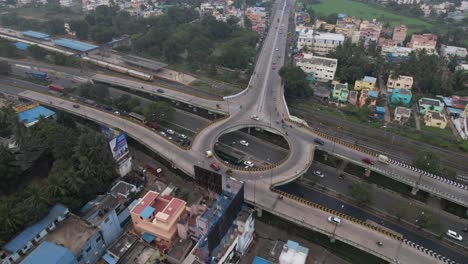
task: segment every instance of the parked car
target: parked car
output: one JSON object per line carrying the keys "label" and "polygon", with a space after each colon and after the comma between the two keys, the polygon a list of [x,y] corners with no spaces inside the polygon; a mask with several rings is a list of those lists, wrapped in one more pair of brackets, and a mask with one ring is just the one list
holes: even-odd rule
{"label": "parked car", "polygon": [[187,136],[185,134],[181,134],[180,137],[183,139],[187,139]]}
{"label": "parked car", "polygon": [[336,225],[340,225],[341,223],[341,219],[335,216],[329,216],[328,218],[328,222],[329,222]]}
{"label": "parked car", "polygon": [[276,63],[272,63],[272,70],[276,70]]}
{"label": "parked car", "polygon": [[362,162],[363,162],[370,165],[374,165],[374,161],[372,159],[365,157],[367,158],[362,158]]}
{"label": "parked car", "polygon": [[251,119],[256,120],[257,121],[261,119],[256,115],[251,115],[251,117],[250,115]]}
{"label": "parked car", "polygon": [[249,146],[249,143],[247,142],[248,141],[243,140],[239,141],[240,144],[244,146]]}
{"label": "parked car", "polygon": [[157,89],[157,92],[160,93],[164,93],[164,90],[162,89]]}
{"label": "parked car", "polygon": [[324,175],[321,171],[317,170],[313,172],[313,174],[321,178],[324,178]]}
{"label": "parked car", "polygon": [[159,133],[163,136],[166,136],[166,133],[163,131],[162,131]]}
{"label": "parked car", "polygon": [[456,240],[461,241],[463,240],[463,237],[461,235],[454,231],[450,230],[449,229],[446,233],[447,236],[451,238]]}
{"label": "parked car", "polygon": [[74,104],[73,107],[76,108],[80,108],[80,105],[78,104]]}
{"label": "parked car", "polygon": [[324,145],[325,143],[325,142],[318,138],[316,138],[314,139],[314,143],[315,143],[319,145]]}
{"label": "parked car", "polygon": [[220,170],[220,166],[219,163],[215,162],[214,162],[209,166],[216,171],[219,171]]}
{"label": "parked car", "polygon": [[169,129],[165,131],[167,132],[167,133],[171,135],[173,135],[175,132],[171,129]]}

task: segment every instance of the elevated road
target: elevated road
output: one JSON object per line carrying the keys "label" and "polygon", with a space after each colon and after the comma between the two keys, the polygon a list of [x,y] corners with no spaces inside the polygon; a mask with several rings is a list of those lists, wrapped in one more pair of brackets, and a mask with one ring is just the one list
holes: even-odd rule
{"label": "elevated road", "polygon": [[[190,150],[183,150],[144,126],[85,105],[78,108],[73,107],[74,102],[33,91],[9,91],[26,98],[111,126],[119,128],[135,139],[171,162],[187,174],[194,175],[194,164],[208,169],[213,160],[205,157],[205,151],[210,150],[221,134],[250,126],[261,127],[285,137],[290,147],[290,153],[285,161],[269,171],[235,171],[233,177],[246,182],[246,200],[256,206],[362,249],[393,263],[445,263],[442,260],[382,232],[353,221],[344,220],[343,225],[337,228],[326,221],[329,215],[326,211],[315,208],[287,198],[280,199],[277,193],[270,191],[270,187],[287,183],[301,176],[311,164],[315,148],[312,140],[318,136],[307,129],[296,125],[283,125],[281,120],[289,115],[283,95],[283,89],[278,71],[283,64],[286,48],[287,20],[294,2],[290,0],[280,0],[275,3],[273,21],[260,53],[248,90],[241,95],[230,99],[225,102],[230,114],[228,118],[209,126],[197,135]],[[332,142],[324,137],[325,145],[320,148],[357,162],[367,155],[357,150]],[[461,204],[468,205],[466,190],[434,180],[424,179],[425,184],[430,184],[436,189],[441,188],[457,196]],[[385,168],[391,168],[396,175],[402,175],[420,183],[424,177],[396,164],[392,164]],[[369,168],[384,170],[384,164],[377,164]],[[257,121],[249,117],[254,114],[261,118]],[[277,63],[276,70],[272,70],[271,63]],[[222,164],[222,172],[229,168]],[[384,246],[378,246],[375,242],[382,242]],[[198,101],[201,106],[207,102]]]}

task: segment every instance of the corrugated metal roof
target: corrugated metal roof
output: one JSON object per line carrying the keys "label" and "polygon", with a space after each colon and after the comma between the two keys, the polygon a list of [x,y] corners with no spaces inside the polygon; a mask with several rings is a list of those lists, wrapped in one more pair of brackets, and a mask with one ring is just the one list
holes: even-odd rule
{"label": "corrugated metal roof", "polygon": [[260,257],[256,256],[255,257],[252,263],[253,264],[270,264],[272,263]]}
{"label": "corrugated metal roof", "polygon": [[52,208],[47,216],[40,221],[33,225],[27,228],[12,240],[4,246],[4,249],[12,253],[19,251],[21,249],[38,234],[42,231],[53,222],[60,216],[64,216],[65,214],[69,212],[67,208],[61,204],[57,204]]}
{"label": "corrugated metal roof", "polygon": [[30,123],[37,120],[41,117],[47,118],[55,114],[56,113],[46,108],[41,106],[38,106],[22,112],[18,114],[20,121],[23,121],[27,123]]}
{"label": "corrugated metal roof", "polygon": [[41,33],[42,32],[30,31],[23,31],[25,32],[20,32],[25,36],[41,39],[45,39],[51,37],[47,34]]}
{"label": "corrugated metal roof", "polygon": [[30,45],[20,42],[16,42],[18,43],[15,43],[16,48],[20,49],[21,50],[27,50],[29,46]]}
{"label": "corrugated metal roof", "polygon": [[83,42],[79,41],[72,40],[70,39],[63,38],[61,39],[55,40],[52,42],[56,45],[64,47],[75,50],[82,51],[87,51],[92,50],[98,48],[98,46]]}
{"label": "corrugated metal roof", "polygon": [[47,241],[45,241],[40,245],[28,256],[20,264],[40,264],[44,263],[51,264],[72,264],[76,263],[75,259],[72,253],[67,249],[63,247]]}

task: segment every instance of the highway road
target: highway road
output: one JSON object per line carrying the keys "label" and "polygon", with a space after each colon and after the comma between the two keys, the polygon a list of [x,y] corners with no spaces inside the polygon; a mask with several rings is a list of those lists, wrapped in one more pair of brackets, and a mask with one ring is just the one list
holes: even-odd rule
{"label": "highway road", "polygon": [[[270,185],[279,185],[292,181],[304,173],[312,163],[315,146],[312,142],[317,135],[306,129],[296,125],[282,128],[280,120],[288,116],[287,106],[284,100],[280,77],[277,71],[283,64],[286,47],[287,20],[293,6],[293,0],[279,0],[274,5],[275,13],[271,27],[259,56],[248,90],[244,93],[222,103],[223,110],[229,111],[230,115],[227,119],[213,124],[199,133],[193,143],[192,149],[184,151],[148,128],[109,113],[83,105],[78,109],[73,107],[73,102],[32,91],[23,91],[18,93],[21,97],[26,98],[76,114],[97,122],[120,128],[135,139],[171,162],[180,169],[189,175],[194,175],[193,165],[198,165],[208,169],[213,160],[205,157],[205,151],[211,149],[222,134],[248,126],[258,126],[284,136],[290,145],[290,154],[285,162],[270,171],[236,171],[233,176],[246,182],[246,200],[259,207],[320,232],[334,236],[338,239],[376,255],[393,263],[444,263],[444,262],[408,244],[357,223],[345,220],[342,227],[336,228],[326,220],[328,213],[287,198],[279,199],[278,195],[270,191]],[[419,174],[397,165],[376,164],[372,169],[377,170],[388,170],[397,175],[403,175],[413,181],[426,184],[453,194],[463,201],[467,198],[467,191]],[[324,139],[325,145],[321,148],[359,163],[364,154],[354,149]],[[188,99],[200,105],[203,99],[185,95]],[[249,117],[254,113],[261,119],[257,122]],[[276,70],[272,70],[271,65],[274,61],[278,64]],[[385,246],[375,245],[380,240]],[[222,173],[228,168],[222,165]],[[143,83],[135,82],[136,87]]]}

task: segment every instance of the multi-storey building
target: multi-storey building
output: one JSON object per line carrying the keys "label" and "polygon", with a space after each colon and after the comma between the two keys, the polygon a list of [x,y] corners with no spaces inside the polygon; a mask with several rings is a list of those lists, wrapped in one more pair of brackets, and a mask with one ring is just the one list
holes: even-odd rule
{"label": "multi-storey building", "polygon": [[313,77],[318,81],[326,82],[328,81],[332,81],[334,78],[338,63],[337,59],[328,58],[324,57],[314,56],[310,53],[299,53],[296,57],[296,66],[299,66],[304,72],[309,73],[313,73]]}
{"label": "multi-storey building", "polygon": [[354,86],[354,90],[364,90],[362,89],[375,90],[376,88],[376,78],[374,77],[366,76],[361,80],[356,80]]}
{"label": "multi-storey building", "polygon": [[465,58],[468,54],[467,49],[463,47],[441,45],[440,48],[440,52],[441,56],[446,57],[452,56],[456,57]]}
{"label": "multi-storey building", "polygon": [[407,76],[399,75],[398,78],[394,79],[390,76],[392,76],[392,74],[390,74],[387,83],[387,87],[388,91],[392,92],[392,89],[397,88],[411,89],[413,85],[413,77],[409,76]]}
{"label": "multi-storey building", "polygon": [[186,212],[185,205],[186,207],[186,202],[180,199],[169,196],[163,196],[158,193],[150,190],[136,205],[131,211],[131,218],[136,232],[142,235],[151,236],[159,243],[170,245],[175,238],[177,231],[177,222]]}
{"label": "multi-storey building", "polygon": [[305,46],[310,51],[316,54],[321,55],[326,55],[344,42],[344,35],[335,33],[331,33],[315,32],[312,30],[305,29],[300,32],[297,45],[298,50],[302,50]]}
{"label": "multi-storey building", "polygon": [[407,47],[393,46],[388,46],[384,45],[381,49],[381,55],[392,61],[399,61],[408,59],[409,55],[412,51],[412,49]]}
{"label": "multi-storey building", "polygon": [[419,112],[421,114],[425,114],[427,111],[431,111],[442,112],[444,105],[440,100],[431,98],[422,98],[418,100]]}
{"label": "multi-storey building", "polygon": [[361,20],[357,19],[354,17],[350,17],[343,14],[339,14],[337,20],[335,29],[336,33],[340,33],[342,34],[347,38],[352,38],[355,33],[359,31],[359,27],[361,23]]}
{"label": "multi-storey building", "polygon": [[88,11],[89,11],[95,10],[96,7],[102,5],[110,6],[110,1],[108,0],[82,0],[82,6],[83,10]]}
{"label": "multi-storey building", "polygon": [[435,54],[436,52],[437,39],[438,39],[437,35],[431,34],[413,34],[409,43],[408,42],[408,47],[412,49],[413,50],[421,50],[425,49],[428,54]]}
{"label": "multi-storey building", "polygon": [[447,119],[444,114],[436,111],[427,111],[424,116],[424,121],[426,126],[435,127],[442,128],[440,129],[445,129],[445,128],[447,125],[448,124]]}
{"label": "multi-storey building", "polygon": [[364,20],[360,25],[360,40],[365,44],[363,45],[367,45],[371,42],[377,43],[382,29],[382,24],[376,20],[375,19],[371,21]]}
{"label": "multi-storey building", "polygon": [[406,25],[402,25],[398,26],[395,26],[393,30],[392,39],[393,40],[397,42],[397,44],[401,44],[405,41],[407,34],[408,29]]}
{"label": "multi-storey building", "polygon": [[342,83],[337,83],[335,84],[334,84],[332,92],[332,99],[340,103],[346,103],[348,102],[348,98],[349,92],[348,85],[347,83],[341,84]]}
{"label": "multi-storey building", "polygon": [[396,89],[395,88],[390,96],[390,104],[394,106],[397,105],[409,106],[411,102],[412,96],[411,90],[407,89],[403,89],[397,88]]}

